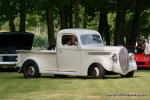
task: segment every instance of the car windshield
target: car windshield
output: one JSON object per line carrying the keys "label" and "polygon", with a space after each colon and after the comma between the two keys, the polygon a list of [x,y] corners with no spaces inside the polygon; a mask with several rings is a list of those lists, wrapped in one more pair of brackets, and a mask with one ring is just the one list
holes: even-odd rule
{"label": "car windshield", "polygon": [[84,34],[86,35],[81,35],[81,41],[82,45],[89,46],[89,45],[92,46],[101,46],[102,45],[102,41],[100,37],[100,35],[94,34]]}

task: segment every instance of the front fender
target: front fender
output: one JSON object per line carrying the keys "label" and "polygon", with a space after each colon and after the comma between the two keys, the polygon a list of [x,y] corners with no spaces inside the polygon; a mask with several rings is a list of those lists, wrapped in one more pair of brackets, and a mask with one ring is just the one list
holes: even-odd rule
{"label": "front fender", "polygon": [[104,69],[108,71],[112,71],[112,66],[111,62],[108,58],[104,57],[90,57],[90,58],[86,60],[82,63],[81,62],[81,66],[82,66],[80,70],[82,73],[79,74],[87,75],[88,74],[88,70],[91,65],[95,63],[98,63],[102,65]]}
{"label": "front fender", "polygon": [[129,68],[126,74],[132,71],[138,70],[137,69],[137,65],[135,61],[133,60],[131,61],[129,61]]}

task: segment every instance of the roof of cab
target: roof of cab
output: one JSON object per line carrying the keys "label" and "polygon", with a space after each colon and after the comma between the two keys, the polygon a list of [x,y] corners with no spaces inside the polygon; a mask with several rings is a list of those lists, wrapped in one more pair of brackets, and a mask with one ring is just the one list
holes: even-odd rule
{"label": "roof of cab", "polygon": [[71,33],[75,34],[80,35],[84,33],[89,33],[87,34],[92,33],[99,33],[97,31],[88,29],[83,29],[75,28],[71,28],[69,29],[64,29],[59,31],[59,34],[64,33]]}

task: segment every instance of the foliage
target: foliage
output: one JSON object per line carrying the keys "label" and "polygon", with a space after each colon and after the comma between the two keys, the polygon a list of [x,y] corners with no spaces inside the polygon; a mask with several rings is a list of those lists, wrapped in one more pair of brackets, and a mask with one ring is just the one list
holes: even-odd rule
{"label": "foliage", "polygon": [[144,10],[142,15],[141,24],[141,36],[145,36],[143,37],[148,38],[150,35],[150,29],[149,31],[150,27],[150,9],[146,10]]}
{"label": "foliage", "polygon": [[46,49],[44,48],[48,48],[48,42],[47,35],[35,35],[34,38],[33,44],[33,48],[38,48],[38,47],[42,48]]}
{"label": "foliage", "polygon": [[[140,36],[143,37],[148,37],[150,30],[149,32],[150,23],[149,25],[150,15],[150,4],[149,0],[121,0],[123,1],[117,0],[79,0],[79,17],[78,19],[80,23],[80,28],[87,28],[97,30],[99,31],[100,26],[99,25],[101,20],[99,15],[104,11],[107,15],[108,22],[110,35],[111,36],[107,37],[106,36],[109,35],[106,31],[105,39],[105,40],[110,38],[111,42],[112,46],[114,41],[114,40],[118,39],[119,41],[121,36],[122,37],[122,41],[124,36],[128,39],[126,40],[131,40],[131,38],[136,38]],[[19,17],[21,12],[20,11],[21,3],[25,1],[25,9],[24,7],[26,18],[25,22],[26,26],[26,31],[31,31],[36,34],[41,34],[42,37],[42,33],[48,33],[48,40],[54,37],[53,34],[57,31],[61,29],[62,24],[67,23],[68,27],[72,26],[71,27],[71,28],[75,26],[75,7],[76,9],[75,2],[77,0],[23,0],[0,0],[0,28],[2,31],[5,30],[9,30],[10,27],[13,27],[13,20],[16,29],[14,30],[18,31],[20,26],[19,25],[20,20]],[[114,39],[116,32],[117,26],[116,28],[117,17],[117,9],[118,3],[116,2],[122,2],[121,7],[122,7],[119,13],[118,14],[119,15],[124,11],[125,11],[123,16],[122,17],[123,20],[125,17],[125,21],[118,21],[124,25],[118,29],[122,32],[118,32],[118,36]],[[135,12],[135,9],[138,9],[141,8],[141,12],[140,17],[138,20],[140,24],[139,34],[138,34],[137,29],[134,29],[137,24],[133,25],[134,16]],[[53,22],[55,27],[49,28],[51,31],[51,35],[48,30],[48,21],[46,12],[49,7],[50,7],[54,8],[52,9],[53,13],[51,17]],[[137,37],[133,36],[132,35],[134,31],[132,30],[136,30],[134,34],[138,35]],[[59,14],[63,12],[61,12],[66,6],[67,9],[62,13],[64,14]],[[137,6],[137,2],[140,2],[140,6]],[[64,19],[64,15],[70,18]],[[49,26],[53,26],[54,25],[49,25]],[[105,22],[106,26],[107,22]],[[10,24],[11,21],[11,26]],[[117,25],[120,26],[122,25]],[[48,42],[43,42],[46,43]]]}

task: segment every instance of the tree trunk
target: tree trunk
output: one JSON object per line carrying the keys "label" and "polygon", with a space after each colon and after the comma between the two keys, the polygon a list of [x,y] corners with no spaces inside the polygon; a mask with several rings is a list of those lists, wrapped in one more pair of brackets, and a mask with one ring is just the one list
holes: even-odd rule
{"label": "tree trunk", "polygon": [[83,27],[86,28],[87,28],[87,16],[88,18],[87,13],[87,7],[85,5],[84,9],[83,22]]}
{"label": "tree trunk", "polygon": [[71,0],[71,3],[68,7],[68,20],[69,28],[73,28],[73,9],[72,11],[73,5],[73,1]]}
{"label": "tree trunk", "polygon": [[136,42],[137,39],[140,34],[140,17],[142,12],[141,5],[141,0],[137,0],[134,10],[134,16],[132,22],[132,26],[130,38],[128,44],[129,45],[135,46]]}
{"label": "tree trunk", "polygon": [[80,10],[79,7],[79,0],[75,0],[75,27],[78,28],[80,27],[79,22],[80,22],[79,11]]}
{"label": "tree trunk", "polygon": [[99,31],[103,38],[104,37],[105,37],[106,43],[106,45],[110,45],[110,35],[108,23],[107,17],[107,13],[106,10],[102,9],[100,11],[99,19],[100,17],[99,22]]}
{"label": "tree trunk", "polygon": [[21,32],[25,32],[25,24],[26,12],[25,13],[26,5],[26,0],[20,0],[20,20],[19,31]]}
{"label": "tree trunk", "polygon": [[117,5],[116,20],[115,32],[114,37],[114,45],[124,45],[124,32],[125,18],[126,9],[124,8],[124,4],[122,0],[117,0]]}
{"label": "tree trunk", "polygon": [[49,46],[54,43],[56,43],[54,34],[54,30],[53,17],[53,8],[52,7],[48,7],[47,12],[46,10],[47,18],[47,22],[48,34],[48,38]]}
{"label": "tree trunk", "polygon": [[[10,32],[12,32],[16,31],[14,22],[14,18],[12,10],[14,10],[10,8],[12,8],[11,5],[11,0],[6,0],[4,1],[3,2],[4,7],[5,5],[4,9],[6,6],[6,18],[8,19],[9,23]],[[9,9],[8,10],[8,8],[9,8]],[[10,9],[11,9],[11,10],[10,11]]]}
{"label": "tree trunk", "polygon": [[61,25],[61,29],[65,29],[68,28],[68,8],[69,7],[65,6],[61,8],[60,9],[60,13]]}
{"label": "tree trunk", "polygon": [[12,20],[14,20],[10,15],[9,20],[9,22],[10,32],[15,32],[16,31],[14,21]]}

